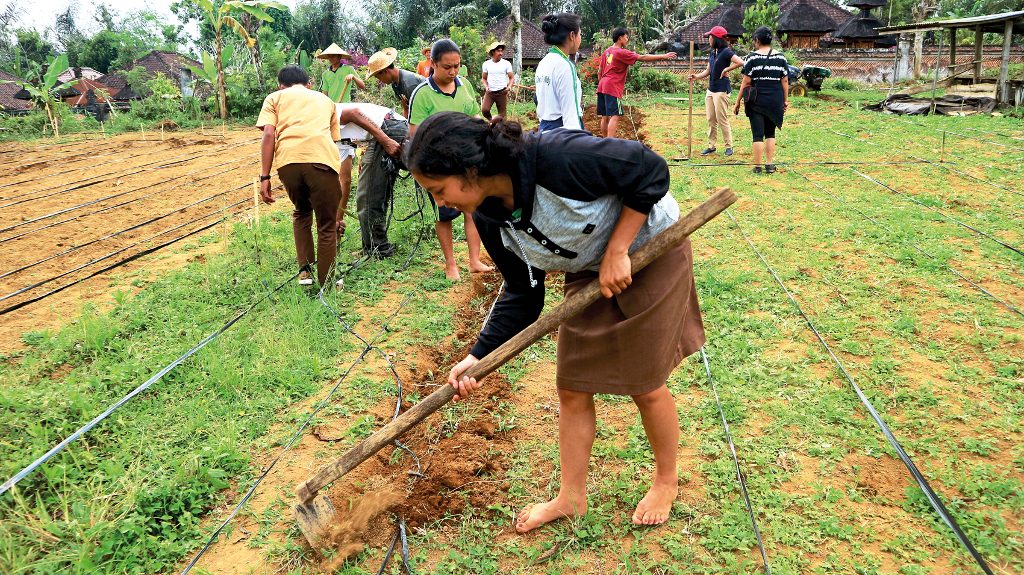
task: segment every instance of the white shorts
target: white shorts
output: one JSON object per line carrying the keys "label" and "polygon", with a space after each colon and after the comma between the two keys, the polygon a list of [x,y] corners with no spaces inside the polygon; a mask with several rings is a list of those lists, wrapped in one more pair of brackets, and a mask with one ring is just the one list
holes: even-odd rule
{"label": "white shorts", "polygon": [[344,142],[335,142],[339,152],[341,162],[344,162],[346,159],[355,157],[355,148],[352,144]]}

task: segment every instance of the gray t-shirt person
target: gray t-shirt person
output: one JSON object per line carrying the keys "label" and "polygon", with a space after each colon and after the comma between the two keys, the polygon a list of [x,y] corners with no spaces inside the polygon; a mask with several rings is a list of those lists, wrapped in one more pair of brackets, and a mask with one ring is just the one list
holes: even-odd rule
{"label": "gray t-shirt person", "polygon": [[399,69],[399,78],[397,82],[391,85],[396,97],[403,102],[404,106],[407,106],[412,94],[416,87],[423,83],[426,79],[416,74],[403,69]]}

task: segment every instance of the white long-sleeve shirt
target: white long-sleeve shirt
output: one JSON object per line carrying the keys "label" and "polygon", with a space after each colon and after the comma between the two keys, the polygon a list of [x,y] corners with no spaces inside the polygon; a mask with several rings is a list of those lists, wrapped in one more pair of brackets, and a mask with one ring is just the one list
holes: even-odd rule
{"label": "white long-sleeve shirt", "polygon": [[554,48],[538,64],[535,75],[536,96],[538,101],[537,112],[539,120],[553,120],[562,119],[563,127],[570,129],[583,129],[581,100],[582,91],[575,67],[564,54]]}

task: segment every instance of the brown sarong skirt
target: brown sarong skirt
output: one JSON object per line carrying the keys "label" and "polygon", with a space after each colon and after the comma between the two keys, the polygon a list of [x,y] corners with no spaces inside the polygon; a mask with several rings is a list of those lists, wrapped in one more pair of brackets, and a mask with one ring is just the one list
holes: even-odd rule
{"label": "brown sarong skirt", "polygon": [[[653,391],[665,383],[673,370],[686,357],[698,351],[706,340],[694,281],[691,243],[688,238],[683,244],[663,255],[633,277],[632,284],[620,294],[610,299],[601,298],[578,315],[560,324],[557,341],[557,387],[580,392],[638,395]],[[585,271],[565,274],[565,293],[568,297],[599,276],[596,272]]]}

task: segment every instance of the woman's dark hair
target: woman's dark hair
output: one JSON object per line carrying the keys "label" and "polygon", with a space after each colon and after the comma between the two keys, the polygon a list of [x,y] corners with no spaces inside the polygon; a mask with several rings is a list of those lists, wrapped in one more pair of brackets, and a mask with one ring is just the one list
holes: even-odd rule
{"label": "woman's dark hair", "polygon": [[442,112],[430,116],[419,125],[405,155],[405,163],[410,171],[433,176],[464,175],[471,169],[475,169],[478,175],[484,176],[515,172],[524,147],[522,138],[523,132],[520,123],[496,117],[490,122],[458,112]]}
{"label": "woman's dark hair", "polygon": [[726,48],[729,46],[728,42],[724,39],[712,35],[711,40],[711,47],[715,50],[721,50]]}
{"label": "woman's dark hair", "polygon": [[544,17],[541,24],[541,28],[544,33],[544,40],[546,44],[557,46],[563,44],[571,32],[580,32],[580,27],[581,19],[579,15],[571,13],[561,13],[557,14],[550,14]]}
{"label": "woman's dark hair", "polygon": [[618,41],[621,37],[628,34],[628,29],[624,27],[617,27],[612,31],[611,38],[613,41],[613,43]]}
{"label": "woman's dark hair", "polygon": [[431,47],[430,56],[432,61],[436,64],[443,55],[453,52],[462,54],[459,46],[453,41],[449,39],[441,39],[434,42]]}
{"label": "woman's dark hair", "polygon": [[298,65],[289,65],[282,68],[278,73],[277,78],[280,85],[287,87],[299,84],[304,85],[309,83],[309,75],[305,69]]}
{"label": "woman's dark hair", "polygon": [[766,26],[761,26],[755,30],[752,36],[761,46],[768,46],[772,43],[773,35],[771,29]]}

